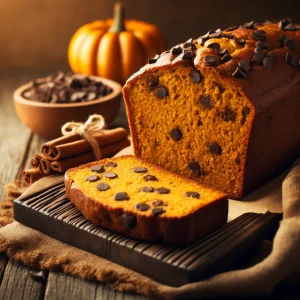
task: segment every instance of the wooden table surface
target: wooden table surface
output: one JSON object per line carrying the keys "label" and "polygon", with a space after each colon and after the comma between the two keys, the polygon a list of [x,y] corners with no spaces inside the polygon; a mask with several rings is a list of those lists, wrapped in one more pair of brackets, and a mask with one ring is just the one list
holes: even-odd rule
{"label": "wooden table surface", "polygon": [[[30,158],[39,151],[40,147],[44,140],[32,133],[19,120],[14,110],[12,94],[15,89],[22,84],[36,78],[48,75],[48,72],[36,72],[25,70],[15,70],[13,71],[1,71],[0,76],[0,155],[1,160],[0,167],[0,201],[5,197],[4,185],[20,178],[23,169],[30,166]],[[8,259],[3,253],[0,257],[0,299],[48,299],[82,299],[86,300],[93,299],[125,299],[138,300],[147,299],[146,297],[118,292],[109,289],[104,284],[88,281],[62,273],[49,272],[45,281],[41,282],[35,281],[30,275],[30,269],[22,264]],[[300,299],[300,286],[287,287],[281,286],[275,290],[271,296],[260,298],[263,299]],[[115,124],[118,126],[126,124],[126,119],[123,106]]]}

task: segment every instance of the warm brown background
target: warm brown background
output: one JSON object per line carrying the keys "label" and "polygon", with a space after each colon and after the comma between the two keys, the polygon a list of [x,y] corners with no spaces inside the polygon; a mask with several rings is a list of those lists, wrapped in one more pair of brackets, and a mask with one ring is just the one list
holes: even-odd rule
{"label": "warm brown background", "polygon": [[[70,38],[77,28],[86,23],[98,19],[109,18],[112,14],[114,1],[108,0],[0,0],[0,68],[21,67],[54,70],[67,68],[66,51]],[[140,19],[154,23],[158,25],[167,38],[170,46],[174,45],[191,37],[196,37],[210,29],[224,28],[236,24],[242,24],[246,21],[251,20],[277,19],[283,16],[289,16],[296,20],[300,21],[300,1],[294,0],[277,1],[249,0],[245,1],[195,0],[124,0],[128,17]]]}

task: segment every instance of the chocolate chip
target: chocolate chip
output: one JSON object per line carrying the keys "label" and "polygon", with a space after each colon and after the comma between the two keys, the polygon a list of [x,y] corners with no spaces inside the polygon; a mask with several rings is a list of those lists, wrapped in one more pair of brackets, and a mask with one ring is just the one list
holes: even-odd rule
{"label": "chocolate chip", "polygon": [[293,24],[289,24],[285,26],[284,29],[286,31],[296,31],[297,29]]}
{"label": "chocolate chip", "polygon": [[254,39],[257,40],[263,41],[263,43],[266,39],[266,32],[262,30],[257,30],[259,31],[254,31],[252,34]]}
{"label": "chocolate chip", "polygon": [[88,176],[87,176],[85,180],[91,182],[95,182],[99,180],[101,178],[99,176],[95,175],[90,175]]}
{"label": "chocolate chip", "polygon": [[254,29],[254,21],[251,21],[244,24],[244,26],[245,28],[250,29]]}
{"label": "chocolate chip", "polygon": [[197,192],[187,192],[186,191],[185,196],[188,197],[199,199],[200,198],[200,194]]}
{"label": "chocolate chip", "polygon": [[233,77],[238,78],[245,78],[246,75],[238,66],[235,71],[232,75]]}
{"label": "chocolate chip", "polygon": [[182,137],[183,135],[180,129],[179,128],[175,128],[171,130],[170,133],[171,138],[175,141],[179,141]]}
{"label": "chocolate chip", "polygon": [[286,58],[286,62],[291,66],[295,68],[299,67],[298,66],[298,62],[297,59],[292,56],[292,54],[291,54],[288,52],[287,51]]}
{"label": "chocolate chip", "polygon": [[129,200],[129,197],[127,193],[125,192],[119,192],[115,194],[114,198],[116,201],[120,201]]}
{"label": "chocolate chip", "polygon": [[149,175],[146,175],[143,177],[145,181],[148,181],[146,182],[151,181],[158,181],[158,180],[155,176],[151,175],[147,174]]}
{"label": "chocolate chip", "polygon": [[200,36],[197,40],[198,45],[203,46],[205,42],[205,39],[201,37]]}
{"label": "chocolate chip", "polygon": [[159,79],[153,76],[149,76],[147,80],[147,85],[148,85],[150,90],[153,90],[157,88],[159,84]]}
{"label": "chocolate chip", "polygon": [[162,86],[156,90],[156,94],[159,99],[162,99],[168,96],[168,92],[166,88],[163,86]]}
{"label": "chocolate chip", "polygon": [[252,58],[252,62],[257,64],[261,64],[262,62],[262,60],[264,56],[263,52],[260,50],[258,52],[257,50]]}
{"label": "chocolate chip", "polygon": [[137,220],[136,216],[131,214],[123,214],[121,217],[123,223],[127,229],[128,229],[132,228],[136,226]]}
{"label": "chocolate chip", "polygon": [[226,122],[230,121],[234,122],[236,119],[236,113],[229,108],[227,107],[226,106],[224,111],[220,113],[220,117]]}
{"label": "chocolate chip", "polygon": [[198,83],[202,80],[200,72],[197,70],[193,70],[190,75],[192,82],[197,83]]}
{"label": "chocolate chip", "polygon": [[232,39],[235,37],[233,34],[229,34],[223,33],[223,37],[225,38]]}
{"label": "chocolate chip", "polygon": [[97,189],[100,191],[105,191],[109,189],[110,187],[108,184],[101,182],[97,185]]}
{"label": "chocolate chip", "polygon": [[135,167],[133,171],[136,173],[146,173],[148,171],[147,168],[143,167]]}
{"label": "chocolate chip", "polygon": [[223,55],[228,54],[228,50],[226,49],[215,49],[216,54],[220,55],[221,56],[225,56]]}
{"label": "chocolate chip", "polygon": [[207,66],[217,66],[219,63],[219,57],[215,55],[207,55],[206,57],[205,55],[204,61]]}
{"label": "chocolate chip", "polygon": [[266,56],[263,60],[263,65],[265,69],[270,69],[268,70],[272,69],[273,65],[273,63],[275,60],[276,56],[274,52],[270,52],[267,57]]}
{"label": "chocolate chip", "polygon": [[242,46],[245,45],[245,41],[246,43],[245,39],[241,38],[234,37],[234,39],[238,44]]}
{"label": "chocolate chip", "polygon": [[171,191],[169,189],[162,187],[158,188],[155,190],[155,191],[160,194],[167,194]]}
{"label": "chocolate chip", "polygon": [[250,71],[251,66],[250,65],[249,61],[245,60],[242,60],[238,62],[238,66],[239,66],[241,70],[246,72]]}
{"label": "chocolate chip", "polygon": [[242,112],[242,117],[241,124],[244,125],[248,116],[250,113],[250,108],[248,107],[243,107]]}
{"label": "chocolate chip", "polygon": [[285,35],[283,34],[282,33],[278,39],[279,43],[280,41],[281,46],[283,46],[285,41],[289,38]]}
{"label": "chocolate chip", "polygon": [[109,162],[105,164],[107,165],[105,166],[110,167],[117,167],[117,163],[113,162]]}
{"label": "chocolate chip", "polygon": [[107,172],[109,173],[105,173],[104,176],[105,177],[110,179],[114,179],[118,177],[117,174],[116,174],[112,172]]}
{"label": "chocolate chip", "polygon": [[217,155],[221,155],[222,153],[222,148],[215,142],[213,142],[209,144],[209,151],[213,154]]}
{"label": "chocolate chip", "polygon": [[295,50],[295,41],[292,39],[287,39],[284,41],[284,45],[286,46],[291,50]]}
{"label": "chocolate chip", "polygon": [[197,170],[201,170],[201,168],[198,162],[195,161],[191,161],[190,163],[189,161],[188,168],[193,171]]}
{"label": "chocolate chip", "polygon": [[194,43],[193,45],[192,39],[193,38],[189,39],[185,44],[184,42],[183,48],[189,48],[194,51],[195,49],[196,51],[196,47]]}
{"label": "chocolate chip", "polygon": [[70,102],[76,103],[74,102],[80,102],[84,100],[87,96],[87,93],[85,92],[75,92],[71,95],[70,100]]}
{"label": "chocolate chip", "polygon": [[173,47],[171,51],[171,54],[174,55],[178,55],[182,53],[182,50],[180,46],[176,47]]}
{"label": "chocolate chip", "polygon": [[239,26],[234,26],[230,27],[224,30],[227,31],[232,31],[238,29]]}
{"label": "chocolate chip", "polygon": [[209,38],[211,39],[214,38],[221,38],[222,37],[222,33],[223,32],[220,31],[216,32],[209,34]]}
{"label": "chocolate chip", "polygon": [[195,58],[195,52],[193,51],[187,51],[183,54],[182,59],[183,60],[191,60]]}
{"label": "chocolate chip", "polygon": [[139,190],[142,192],[150,193],[154,192],[154,188],[152,187],[143,187]]}
{"label": "chocolate chip", "polygon": [[146,211],[150,209],[150,206],[148,204],[140,203],[136,205],[136,209],[140,211]]}
{"label": "chocolate chip", "polygon": [[263,50],[267,49],[268,48],[262,41],[258,41],[258,43],[257,41],[255,45],[256,47],[257,48]]}
{"label": "chocolate chip", "polygon": [[220,49],[220,44],[216,42],[215,42],[213,43],[212,43],[208,45],[207,44],[207,48],[216,49]]}
{"label": "chocolate chip", "polygon": [[45,282],[47,276],[45,271],[39,270],[41,271],[31,271],[29,272],[30,276],[34,281],[41,282]]}
{"label": "chocolate chip", "polygon": [[105,170],[104,166],[100,165],[95,165],[90,168],[90,169],[92,172],[103,173]]}
{"label": "chocolate chip", "polygon": [[200,101],[204,107],[208,109],[212,107],[211,102],[211,97],[208,95],[203,95],[201,96],[200,97]]}
{"label": "chocolate chip", "polygon": [[224,63],[225,63],[231,60],[232,58],[233,57],[229,54],[225,54],[221,59],[221,62]]}
{"label": "chocolate chip", "polygon": [[163,213],[165,213],[165,210],[161,208],[155,208],[153,209],[152,209],[151,213],[155,216],[157,216]]}
{"label": "chocolate chip", "polygon": [[151,64],[156,63],[160,56],[158,55],[157,55],[153,58],[148,59],[148,64]]}
{"label": "chocolate chip", "polygon": [[163,206],[167,206],[167,205],[164,201],[160,200],[154,200],[153,202],[152,200],[152,204],[154,207]]}
{"label": "chocolate chip", "polygon": [[287,17],[286,18],[282,18],[279,23],[279,28],[284,30],[286,26],[287,26],[292,23],[292,19]]}

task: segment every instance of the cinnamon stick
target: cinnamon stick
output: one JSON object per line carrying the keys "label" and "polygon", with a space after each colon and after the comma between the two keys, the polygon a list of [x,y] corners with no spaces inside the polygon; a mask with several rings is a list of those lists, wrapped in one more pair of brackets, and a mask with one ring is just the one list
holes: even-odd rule
{"label": "cinnamon stick", "polygon": [[30,185],[39,179],[45,176],[45,174],[41,173],[39,169],[37,168],[32,168],[30,169],[24,170],[22,176],[24,182]]}
{"label": "cinnamon stick", "polygon": [[[46,143],[42,145],[41,151],[45,158],[50,161],[55,161],[64,159],[82,154],[87,152],[92,149],[88,141],[84,139],[78,135],[74,135],[70,136],[65,136],[52,141]],[[104,146],[122,141],[128,138],[128,133],[125,129],[121,128],[115,128],[117,129],[104,130],[100,133],[95,134],[94,136],[98,142],[99,146]]]}
{"label": "cinnamon stick", "polygon": [[[94,161],[96,160],[94,153],[91,151],[85,153],[60,160],[51,162],[51,169],[58,172],[63,173],[67,171],[68,169],[79,166],[79,165]],[[103,158],[111,157],[124,148],[129,146],[131,142],[127,139],[121,141],[110,144],[103,147],[101,147],[101,151],[102,157]]]}

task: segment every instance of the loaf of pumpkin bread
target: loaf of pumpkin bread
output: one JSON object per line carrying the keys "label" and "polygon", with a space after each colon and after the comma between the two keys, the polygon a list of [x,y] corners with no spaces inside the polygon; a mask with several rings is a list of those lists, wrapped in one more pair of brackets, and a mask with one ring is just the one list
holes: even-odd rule
{"label": "loaf of pumpkin bread", "polygon": [[149,60],[148,64],[128,80],[123,90],[133,141],[135,155],[160,166],[228,193],[231,198],[238,199],[273,177],[290,164],[300,154],[300,25],[294,23],[288,18],[284,18],[280,22],[248,23],[223,30],[210,31],[197,39],[191,39]]}
{"label": "loaf of pumpkin bread", "polygon": [[201,185],[197,182],[184,178],[133,156],[125,156],[112,159],[106,159],[71,169],[65,175],[66,192],[68,197],[87,219],[97,225],[120,232],[134,238],[163,243],[174,246],[182,246],[187,245],[219,228],[227,221],[228,209],[228,201],[226,195],[220,192]]}

